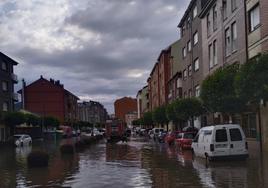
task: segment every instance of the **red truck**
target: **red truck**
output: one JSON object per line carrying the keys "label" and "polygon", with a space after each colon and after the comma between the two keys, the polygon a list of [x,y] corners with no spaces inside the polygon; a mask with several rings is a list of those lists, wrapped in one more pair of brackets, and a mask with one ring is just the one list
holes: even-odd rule
{"label": "red truck", "polygon": [[105,135],[106,135],[107,142],[112,142],[125,141],[125,126],[123,122],[117,119],[113,119],[111,120],[107,120],[106,123],[106,131]]}

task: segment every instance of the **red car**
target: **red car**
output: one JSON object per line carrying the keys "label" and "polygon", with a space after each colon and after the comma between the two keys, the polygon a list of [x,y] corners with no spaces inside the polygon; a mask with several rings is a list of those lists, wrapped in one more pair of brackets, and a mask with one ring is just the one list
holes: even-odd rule
{"label": "red car", "polygon": [[192,140],[193,140],[196,134],[196,132],[181,132],[177,134],[176,137],[176,142],[177,146],[181,149],[191,149]]}
{"label": "red car", "polygon": [[167,133],[167,135],[165,137],[165,142],[170,145],[174,144],[176,138],[176,134],[178,133],[175,132],[171,132]]}

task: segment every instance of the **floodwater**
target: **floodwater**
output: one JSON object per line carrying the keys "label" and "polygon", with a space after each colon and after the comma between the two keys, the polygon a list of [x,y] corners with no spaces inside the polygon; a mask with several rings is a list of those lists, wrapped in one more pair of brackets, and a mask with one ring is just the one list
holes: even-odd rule
{"label": "floodwater", "polygon": [[[95,145],[90,146],[83,151],[72,156],[62,156],[59,151],[59,146],[63,141],[52,140],[48,141],[35,141],[32,147],[16,148],[1,148],[0,161],[0,187],[71,187],[86,188],[105,187],[109,188],[146,187],[185,187],[246,188],[260,188],[268,187],[268,158],[252,157],[246,161],[238,162],[215,162],[206,164],[204,160],[193,157],[190,151],[179,152],[174,146],[170,147],[164,144],[160,144],[140,138],[133,138],[126,144],[120,143],[112,145],[106,143],[102,141]],[[49,168],[28,168],[26,157],[33,150],[39,150],[41,149],[46,150],[50,156]]]}

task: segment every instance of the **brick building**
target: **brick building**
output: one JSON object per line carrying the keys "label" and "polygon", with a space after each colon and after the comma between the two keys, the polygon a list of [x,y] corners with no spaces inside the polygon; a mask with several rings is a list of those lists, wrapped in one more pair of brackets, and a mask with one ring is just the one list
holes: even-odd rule
{"label": "brick building", "polygon": [[[14,109],[14,102],[19,100],[18,99],[18,95],[14,92],[14,84],[18,83],[18,80],[17,75],[14,74],[14,69],[12,68],[18,64],[17,62],[1,52],[0,53],[0,81],[1,85],[0,94],[0,114],[3,112],[12,112]],[[9,128],[7,128],[0,120],[0,142],[5,142],[10,135],[10,133]]]}
{"label": "brick building", "polygon": [[127,113],[133,112],[137,112],[137,100],[133,98],[128,97],[124,97],[120,99],[117,99],[114,103],[115,117],[125,122],[126,122],[126,120],[125,118]]}
{"label": "brick building", "polygon": [[143,115],[144,113],[149,111],[149,97],[148,86],[144,86],[141,90],[139,90],[136,97],[137,99],[137,117],[139,118],[143,117]]}
{"label": "brick building", "polygon": [[23,89],[19,91],[22,96],[23,105],[24,109],[33,113],[39,114],[41,116],[52,116],[57,118],[63,123],[71,123],[77,120],[77,102],[79,98],[64,88],[63,84],[60,83],[60,81],[55,81],[52,79],[48,80],[42,77],[41,78],[26,86],[26,84]]}

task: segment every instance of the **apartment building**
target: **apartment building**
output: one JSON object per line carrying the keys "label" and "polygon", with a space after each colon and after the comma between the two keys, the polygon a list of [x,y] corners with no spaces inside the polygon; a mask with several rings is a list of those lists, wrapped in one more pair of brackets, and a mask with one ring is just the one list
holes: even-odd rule
{"label": "apartment building", "polygon": [[203,56],[202,46],[203,48],[202,39],[202,29],[201,20],[198,16],[202,10],[203,7],[206,2],[205,0],[192,0],[189,5],[178,26],[180,29],[181,36],[180,43],[180,49],[178,53],[181,53],[180,60],[182,68],[182,87],[183,97],[189,97],[196,96],[198,97],[200,93],[200,85],[204,77],[203,74]]}
{"label": "apartment building", "polygon": [[[0,81],[1,85],[0,94],[0,114],[4,112],[9,112],[14,110],[14,102],[19,100],[18,99],[18,95],[14,92],[14,84],[18,84],[18,79],[16,74],[14,74],[14,68],[12,68],[18,64],[17,62],[1,52],[0,53],[0,62],[1,66],[0,71]],[[10,135],[10,131],[8,127],[6,127],[0,119],[0,142],[3,142],[7,140],[7,139]]]}
{"label": "apartment building", "polygon": [[136,98],[137,98],[137,117],[138,119],[142,117],[144,113],[149,111],[149,96],[148,87],[147,85],[142,88],[142,89],[138,91]]}
{"label": "apartment building", "polygon": [[62,123],[71,124],[77,120],[77,102],[79,98],[66,89],[64,89],[64,85],[60,83],[60,80],[56,81],[52,79],[48,80],[40,76],[40,78],[32,83],[23,87],[19,92],[22,96],[23,105],[25,110],[38,114],[41,116],[52,116],[58,118]]}
{"label": "apartment building", "polygon": [[156,108],[160,106],[160,99],[159,92],[160,94],[159,83],[159,64],[160,63],[156,62],[150,74],[150,76],[147,81],[148,85],[149,98],[150,110],[151,111]]}
{"label": "apartment building", "polygon": [[108,114],[107,111],[101,103],[94,101],[91,101],[87,102],[79,102],[78,105],[78,119],[79,121],[88,122],[94,124],[94,125],[100,123],[100,124],[104,124],[108,118]]}
{"label": "apartment building", "polygon": [[137,112],[137,100],[133,98],[129,97],[124,97],[119,99],[118,99],[114,102],[115,118],[117,118],[121,120],[126,123],[126,114],[132,112]]}
{"label": "apartment building", "polygon": [[179,98],[182,98],[182,63],[180,62],[181,60],[181,53],[178,53],[181,48],[181,43],[179,39],[178,41],[177,41],[170,45],[171,50],[170,65],[170,77],[168,83],[168,88],[169,92],[168,97],[168,103],[170,103]]}
{"label": "apartment building", "polygon": [[[204,77],[215,71],[218,68],[229,64],[238,63],[244,63],[247,61],[246,38],[245,5],[244,0],[209,0],[204,6],[203,10],[200,14],[202,29],[202,38],[203,52],[202,50],[203,58],[203,73]],[[239,28],[239,34],[237,33]]]}

